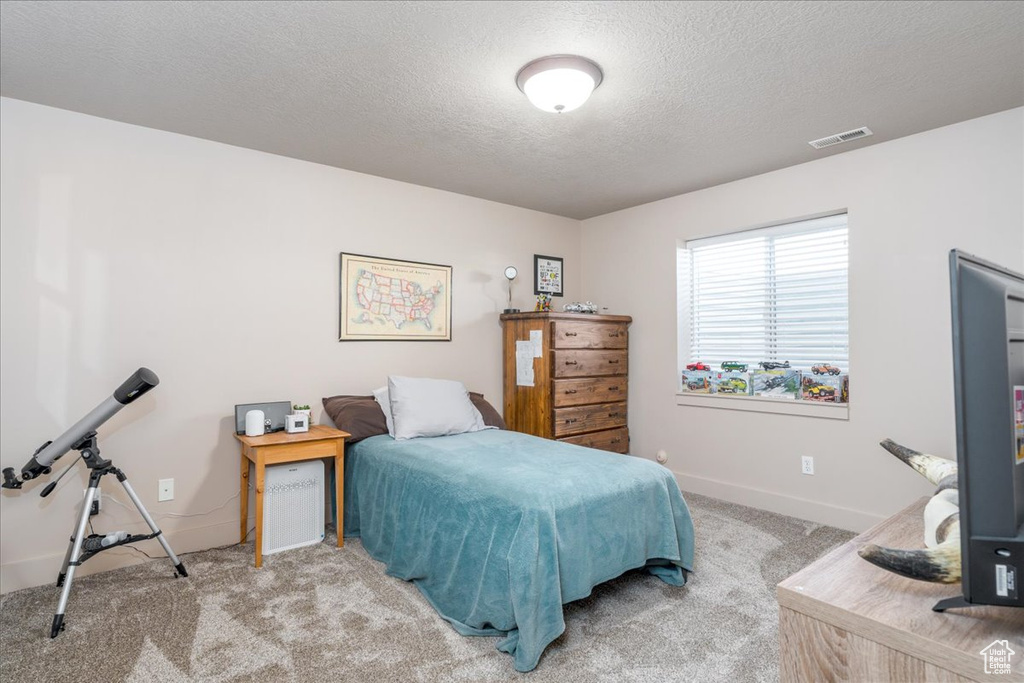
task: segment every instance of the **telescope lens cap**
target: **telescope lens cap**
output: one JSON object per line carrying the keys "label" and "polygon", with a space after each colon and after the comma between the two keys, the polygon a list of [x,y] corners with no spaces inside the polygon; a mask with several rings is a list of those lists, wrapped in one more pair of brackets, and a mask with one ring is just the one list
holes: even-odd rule
{"label": "telescope lens cap", "polygon": [[126,405],[159,384],[159,380],[155,373],[147,368],[141,367],[116,390],[113,395],[116,400],[123,405]]}
{"label": "telescope lens cap", "polygon": [[159,377],[151,370],[142,366],[137,372],[141,380],[152,387],[159,384]]}

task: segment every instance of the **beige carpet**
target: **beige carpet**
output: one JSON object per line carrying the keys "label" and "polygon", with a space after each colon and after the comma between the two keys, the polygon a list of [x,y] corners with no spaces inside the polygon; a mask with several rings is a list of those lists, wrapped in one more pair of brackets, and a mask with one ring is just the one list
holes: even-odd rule
{"label": "beige carpet", "polygon": [[642,572],[632,572],[596,588],[591,597],[565,606],[567,631],[548,648],[535,672],[518,674],[509,656],[494,649],[496,638],[461,637],[436,614],[413,585],[387,576],[353,538],[341,550],[328,543],[270,556],[259,571],[252,566],[252,544],[184,555],[190,578],[174,579],[167,559],[75,580],[64,633],[53,641],[47,636],[59,591],[53,585],[10,593],[0,600],[0,681],[230,681],[255,680],[338,681],[527,681],[531,683],[613,681],[770,681],[778,678],[776,583],[852,535],[847,532],[687,493],[697,532],[695,570],[686,588],[674,588]]}

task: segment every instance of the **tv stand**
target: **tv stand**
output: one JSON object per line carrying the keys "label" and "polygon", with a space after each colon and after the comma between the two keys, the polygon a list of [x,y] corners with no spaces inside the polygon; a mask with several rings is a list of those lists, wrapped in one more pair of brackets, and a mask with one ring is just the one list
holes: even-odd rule
{"label": "tv stand", "polygon": [[[898,548],[923,548],[923,509],[926,497],[826,555],[777,585],[780,623],[780,671],[782,683],[801,681],[991,681],[1024,681],[1024,609],[970,604],[971,610],[953,610],[968,605],[960,593],[960,584],[946,585],[911,580],[875,567],[857,555],[857,550],[867,542]],[[1010,676],[986,675],[982,651],[996,641],[1007,641],[1014,652]]]}

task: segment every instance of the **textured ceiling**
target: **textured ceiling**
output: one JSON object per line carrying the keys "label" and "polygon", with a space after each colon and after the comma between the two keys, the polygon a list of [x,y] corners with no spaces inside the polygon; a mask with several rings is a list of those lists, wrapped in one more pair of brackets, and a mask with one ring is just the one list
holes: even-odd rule
{"label": "textured ceiling", "polygon": [[[584,218],[1018,106],[1024,104],[1024,2],[57,2],[5,2],[0,3],[0,94],[7,96],[578,218]],[[606,80],[582,109],[561,116],[533,109],[513,81],[518,68],[533,58],[552,53],[578,53],[597,61]],[[865,125],[875,136],[817,152],[806,141]]]}

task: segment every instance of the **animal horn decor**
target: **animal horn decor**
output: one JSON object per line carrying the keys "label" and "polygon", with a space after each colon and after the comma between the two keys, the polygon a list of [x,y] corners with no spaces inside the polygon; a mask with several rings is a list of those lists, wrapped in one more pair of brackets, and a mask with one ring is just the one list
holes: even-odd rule
{"label": "animal horn decor", "polygon": [[880,445],[926,478],[938,488],[924,509],[925,549],[909,550],[886,548],[871,543],[857,551],[862,558],[884,569],[909,578],[925,581],[943,583],[958,583],[961,579],[961,557],[957,466],[954,461],[932,455],[921,453],[886,439]]}

